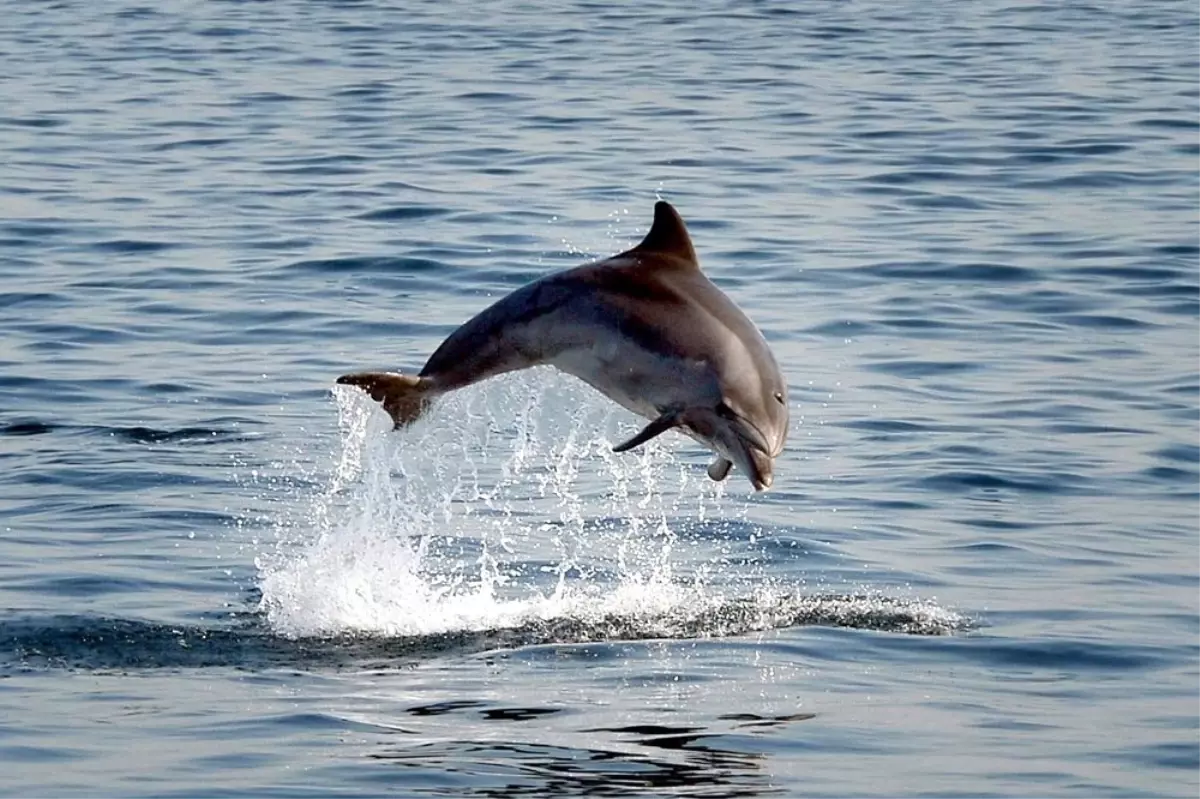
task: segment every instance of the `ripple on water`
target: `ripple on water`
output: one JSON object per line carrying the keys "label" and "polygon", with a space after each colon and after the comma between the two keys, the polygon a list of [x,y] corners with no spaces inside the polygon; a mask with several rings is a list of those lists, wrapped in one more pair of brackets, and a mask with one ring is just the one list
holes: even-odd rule
{"label": "ripple on water", "polygon": [[[234,627],[161,624],[123,618],[83,616],[10,617],[0,623],[0,652],[9,666],[95,670],[228,667],[247,669],[282,667],[314,669],[402,667],[415,660],[533,646],[590,644],[603,642],[728,637],[800,626],[840,627],[927,636],[947,635],[971,628],[969,618],[928,601],[895,599],[882,596],[763,595],[731,599],[695,597],[681,603],[630,608],[606,598],[573,598],[550,603],[496,603],[472,620],[455,613],[453,599],[428,609],[427,614],[442,613],[442,619],[398,620],[391,630],[345,629],[277,634],[271,612]],[[45,588],[70,596],[99,591],[152,590],[154,581],[138,581],[135,587],[109,576],[102,578],[78,576]],[[428,633],[403,631],[428,627]]]}
{"label": "ripple on water", "polygon": [[[0,111],[0,544],[0,685],[4,783],[14,795],[690,794],[1196,795],[1197,445],[1197,111],[1194,3],[644,3],[476,4],[456,15],[443,4],[319,3],[116,3],[8,3],[0,20],[5,101]],[[762,326],[792,387],[794,427],[771,493],[708,484],[703,451],[674,435],[618,458],[610,451],[637,423],[563,380],[508,381],[444,402],[428,423],[362,446],[328,404],[331,379],[352,367],[416,366],[456,324],[520,282],[629,245],[658,194],[675,201],[691,225],[705,270]],[[162,780],[148,781],[129,752],[152,754]]]}

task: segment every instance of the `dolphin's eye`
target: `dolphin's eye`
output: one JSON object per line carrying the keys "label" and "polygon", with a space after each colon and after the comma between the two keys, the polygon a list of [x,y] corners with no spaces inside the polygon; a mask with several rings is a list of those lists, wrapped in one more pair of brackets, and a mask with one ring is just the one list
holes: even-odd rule
{"label": "dolphin's eye", "polygon": [[736,418],[736,415],[732,409],[723,401],[716,405],[715,410],[716,414],[721,417],[727,419],[732,419]]}
{"label": "dolphin's eye", "polygon": [[783,404],[785,400],[784,401],[784,396],[782,392],[776,391],[774,394],[774,398],[781,404]]}

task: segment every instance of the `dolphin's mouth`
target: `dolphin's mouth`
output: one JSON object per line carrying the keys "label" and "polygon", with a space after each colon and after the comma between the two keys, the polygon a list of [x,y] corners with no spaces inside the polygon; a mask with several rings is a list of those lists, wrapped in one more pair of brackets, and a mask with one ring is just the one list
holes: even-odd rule
{"label": "dolphin's mouth", "polygon": [[756,491],[762,491],[770,488],[773,482],[773,458],[763,449],[753,442],[739,436],[737,449],[730,453],[731,459],[746,475],[753,485]]}
{"label": "dolphin's mouth", "polygon": [[746,470],[751,481],[757,491],[762,491],[770,488],[773,482],[773,461],[769,456],[756,449],[747,452],[750,466]]}
{"label": "dolphin's mouth", "polygon": [[716,408],[699,408],[689,409],[680,415],[678,426],[690,436],[714,450],[720,458],[709,467],[709,476],[715,480],[723,480],[728,474],[728,466],[722,466],[720,460],[730,462],[746,475],[756,491],[762,491],[770,488],[773,482],[773,463],[774,457],[769,440],[759,428],[721,402]]}
{"label": "dolphin's mouth", "polygon": [[756,491],[762,491],[770,488],[773,482],[773,458],[768,440],[758,428],[743,417],[735,414],[722,415],[729,423],[725,428],[730,432],[732,441],[723,442],[729,450],[726,454],[747,476]]}
{"label": "dolphin's mouth", "polygon": [[766,438],[758,428],[742,417],[738,417],[741,424],[734,428],[736,433],[741,440],[747,445],[750,450],[759,452],[769,457],[771,448]]}

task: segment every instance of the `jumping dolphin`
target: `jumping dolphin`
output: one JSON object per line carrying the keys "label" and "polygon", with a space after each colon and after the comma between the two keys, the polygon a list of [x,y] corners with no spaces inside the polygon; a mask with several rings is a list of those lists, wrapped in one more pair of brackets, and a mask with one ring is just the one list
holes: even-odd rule
{"label": "jumping dolphin", "polygon": [[678,212],[666,201],[655,204],[653,225],[639,245],[613,257],[547,276],[514,291],[460,326],[438,347],[417,376],[388,372],[353,373],[339,377],[336,382],[361,387],[385,408],[398,428],[416,421],[436,396],[511,371],[548,363],[584,381],[621,406],[652,421],[636,435],[613,448],[616,453],[630,450],[675,427],[716,452],[707,472],[712,480],[724,480],[734,464],[746,474],[756,491],[772,486],[774,459],[783,449],[789,424],[786,383],[762,334],[737,306],[701,272],[689,234]]}

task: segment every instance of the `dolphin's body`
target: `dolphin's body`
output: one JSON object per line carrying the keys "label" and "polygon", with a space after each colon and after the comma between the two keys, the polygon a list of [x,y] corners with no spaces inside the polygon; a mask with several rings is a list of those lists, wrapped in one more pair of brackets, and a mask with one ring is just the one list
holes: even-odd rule
{"label": "dolphin's body", "polygon": [[789,425],[786,385],[765,339],[743,312],[701,272],[692,243],[680,216],[670,204],[659,201],[651,230],[637,247],[607,259],[546,276],[511,293],[459,327],[436,350],[417,376],[383,372],[347,374],[336,382],[360,386],[381,402],[399,428],[418,418],[435,396],[511,371],[547,363],[581,379],[623,407],[652,421],[639,433],[613,450],[627,451],[674,427],[713,449],[717,456],[707,470],[713,480],[723,480],[736,463],[758,491],[769,487],[773,480],[773,462],[783,449]]}

